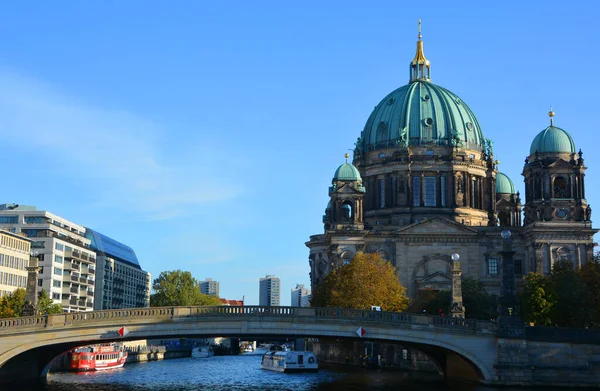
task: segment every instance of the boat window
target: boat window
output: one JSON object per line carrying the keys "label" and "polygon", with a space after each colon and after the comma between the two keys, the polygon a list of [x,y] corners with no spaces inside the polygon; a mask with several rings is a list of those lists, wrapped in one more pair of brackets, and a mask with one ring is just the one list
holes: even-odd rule
{"label": "boat window", "polygon": [[303,364],[303,355],[298,355],[298,364]]}

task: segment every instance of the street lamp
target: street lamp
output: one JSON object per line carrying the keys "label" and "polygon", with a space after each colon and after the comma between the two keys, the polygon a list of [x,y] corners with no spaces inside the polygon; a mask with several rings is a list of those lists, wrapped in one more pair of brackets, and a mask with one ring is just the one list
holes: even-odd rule
{"label": "street lamp", "polygon": [[460,258],[459,254],[455,253],[454,252],[451,256],[451,258],[453,262],[457,262]]}

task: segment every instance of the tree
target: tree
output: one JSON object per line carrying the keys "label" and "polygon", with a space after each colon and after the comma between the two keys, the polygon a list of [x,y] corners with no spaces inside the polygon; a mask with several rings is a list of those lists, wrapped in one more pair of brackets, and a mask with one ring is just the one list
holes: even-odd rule
{"label": "tree", "polygon": [[318,307],[333,307],[363,309],[369,309],[373,306],[379,306],[385,311],[406,311],[409,301],[406,295],[405,289],[400,283],[394,266],[374,253],[366,254],[359,251],[349,264],[344,265],[327,275],[316,288],[311,299],[311,306]]}
{"label": "tree", "polygon": [[590,301],[586,306],[590,314],[590,327],[600,327],[600,262],[589,262],[582,266],[578,272],[587,288],[590,295]]}
{"label": "tree", "polygon": [[591,319],[587,304],[591,302],[591,295],[581,276],[577,270],[575,270],[572,263],[568,261],[559,261],[554,264],[549,279],[550,288],[556,298],[551,310],[551,317],[554,325],[561,327],[585,327],[590,323]]}
{"label": "tree", "polygon": [[462,280],[463,305],[465,308],[465,318],[470,319],[490,320],[495,319],[498,315],[497,310],[498,300],[497,296],[488,293],[482,281],[474,278],[467,277]]}
{"label": "tree", "polygon": [[519,297],[521,316],[525,321],[540,326],[547,326],[552,324],[552,310],[556,300],[554,293],[552,292],[548,277],[537,273],[530,272],[524,279],[524,288]]}
{"label": "tree", "polygon": [[0,299],[0,318],[19,317],[21,315],[22,308],[25,302],[25,289],[21,288],[16,289],[16,290]]}
{"label": "tree", "polygon": [[154,292],[151,296],[150,301],[150,305],[154,307],[161,306],[183,306],[220,305],[222,304],[216,296],[205,295],[200,292],[200,284],[188,271],[176,270],[174,271],[164,271],[153,282],[152,288]]}
{"label": "tree", "polygon": [[38,307],[40,315],[44,315],[59,314],[63,312],[62,305],[53,303],[53,300],[49,297],[48,292],[43,288],[38,295]]}

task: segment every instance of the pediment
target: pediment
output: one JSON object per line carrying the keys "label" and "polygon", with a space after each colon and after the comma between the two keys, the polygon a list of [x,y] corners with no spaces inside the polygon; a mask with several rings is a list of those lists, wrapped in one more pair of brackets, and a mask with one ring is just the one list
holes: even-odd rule
{"label": "pediment", "polygon": [[419,282],[426,283],[424,282],[433,283],[445,283],[451,281],[451,277],[444,273],[437,271],[420,279]]}
{"label": "pediment", "polygon": [[568,162],[563,159],[558,159],[558,160],[548,166],[549,168],[554,169],[559,169],[572,170],[573,168],[573,166]]}
{"label": "pediment", "polygon": [[337,188],[336,193],[351,194],[356,194],[361,192],[359,191],[352,186],[348,184],[345,184]]}
{"label": "pediment", "polygon": [[497,210],[514,207],[514,204],[513,204],[508,201],[504,199],[500,199],[496,204],[496,208]]}
{"label": "pediment", "polygon": [[427,219],[401,228],[396,231],[396,233],[403,234],[439,234],[446,235],[461,234],[478,235],[477,231],[460,223],[441,218],[434,218],[432,219]]}

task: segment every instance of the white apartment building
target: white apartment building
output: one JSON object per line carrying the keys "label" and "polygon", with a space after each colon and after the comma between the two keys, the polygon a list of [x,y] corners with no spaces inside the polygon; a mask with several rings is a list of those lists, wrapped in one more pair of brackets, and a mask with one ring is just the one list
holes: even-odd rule
{"label": "white apartment building", "polygon": [[[27,238],[4,230],[0,230],[0,298],[13,292],[18,288],[22,288],[26,289],[27,277],[28,273],[26,268],[29,264],[31,241]],[[2,216],[0,216],[0,221],[2,221]]]}
{"label": "white apartment building", "polygon": [[94,301],[94,309],[98,310],[109,309],[149,307],[150,302],[150,296],[151,278],[150,273],[142,270],[135,253],[131,248],[109,237],[87,227],[85,235],[90,241],[90,247],[97,253],[96,287]]}
{"label": "white apartment building", "polygon": [[295,288],[291,290],[291,307],[310,307],[310,300],[312,296],[310,289],[305,288],[303,284],[296,284]]}
{"label": "white apartment building", "polygon": [[200,284],[200,290],[202,294],[215,296],[220,298],[219,293],[219,282],[215,281],[211,278],[206,278],[205,281],[201,281]]}
{"label": "white apartment building", "polygon": [[260,278],[259,287],[259,306],[280,306],[280,279],[272,275],[266,275],[266,278]]}
{"label": "white apartment building", "polygon": [[40,271],[38,277],[38,290],[45,289],[54,302],[62,304],[64,312],[71,312],[90,311],[94,309],[94,298],[96,263],[96,253],[90,249],[90,240],[85,237],[85,227],[77,224],[46,211],[38,211],[34,206],[21,206],[14,204],[1,204],[0,209],[0,228],[16,234],[23,234],[31,240],[31,251],[36,254],[39,260]]}

